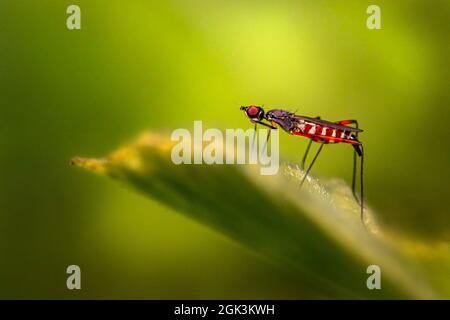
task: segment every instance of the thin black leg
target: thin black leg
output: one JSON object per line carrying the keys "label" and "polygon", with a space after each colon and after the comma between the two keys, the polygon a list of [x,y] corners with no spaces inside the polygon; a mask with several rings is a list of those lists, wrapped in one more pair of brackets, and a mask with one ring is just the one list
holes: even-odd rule
{"label": "thin black leg", "polygon": [[252,145],[251,149],[254,150],[254,148],[256,137],[257,129],[257,125],[255,122],[254,127],[254,132],[252,141]]}
{"label": "thin black leg", "polygon": [[[360,215],[361,221],[366,228],[364,220],[364,184],[363,177],[364,155],[364,151],[362,143],[352,146],[354,147],[353,164],[352,187],[352,192],[354,197],[356,201],[360,206]],[[360,164],[360,198],[359,200],[356,194],[356,186],[357,156],[361,157]],[[351,124],[355,124],[355,128],[359,128],[359,124],[358,124],[357,120],[343,120],[336,123],[346,125]],[[355,132],[354,135],[357,140],[358,136],[358,132]]]}
{"label": "thin black leg", "polygon": [[[356,169],[357,163],[357,157],[358,155],[356,149],[354,150],[353,159],[353,165],[352,184],[352,193],[357,203],[360,203],[360,201],[357,196],[356,191],[356,173],[357,167]],[[354,123],[356,128],[359,128],[359,125],[357,121],[355,120],[353,120],[353,124]],[[358,132],[356,132],[355,135],[356,139],[358,139]]]}
{"label": "thin black leg", "polygon": [[361,153],[360,170],[360,189],[361,187],[360,193],[361,199],[360,203],[361,211],[361,220],[364,226],[365,226],[364,219],[364,190],[363,175],[364,155],[364,151],[362,143],[360,146]]}
{"label": "thin black leg", "polygon": [[300,188],[301,188],[312,167],[321,151],[323,147],[323,144],[321,144],[317,152],[308,168],[304,175],[300,184]]}
{"label": "thin black leg", "polygon": [[301,163],[301,169],[304,170],[305,166],[305,164],[307,157],[308,154],[312,143],[314,141],[310,140],[308,144],[303,157]]}
{"label": "thin black leg", "polygon": [[262,150],[261,150],[260,154],[263,154],[265,151],[270,137],[271,131],[269,128],[267,135],[265,143]]}
{"label": "thin black leg", "polygon": [[357,167],[356,169],[357,163],[357,152],[358,151],[354,150],[353,157],[353,166],[352,183],[352,193],[357,203],[360,203],[360,201],[357,196],[356,191],[356,175]]}

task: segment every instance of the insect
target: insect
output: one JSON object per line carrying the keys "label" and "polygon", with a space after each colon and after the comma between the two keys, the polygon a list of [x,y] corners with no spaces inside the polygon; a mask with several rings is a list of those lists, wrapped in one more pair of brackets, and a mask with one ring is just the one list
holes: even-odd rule
{"label": "insect", "polygon": [[[357,120],[344,120],[333,122],[323,120],[319,117],[309,117],[297,115],[295,113],[280,109],[273,109],[266,112],[261,106],[249,105],[251,106],[241,106],[241,109],[255,126],[255,132],[258,124],[265,126],[271,129],[277,129],[279,125],[285,131],[290,134],[305,137],[310,139],[301,162],[301,168],[304,169],[307,158],[309,152],[313,141],[321,143],[313,159],[306,170],[300,184],[302,186],[312,167],[325,144],[336,143],[343,143],[350,144],[354,148],[352,182],[352,192],[356,201],[360,206],[360,219],[364,225],[364,199],[363,176],[364,153],[363,144],[358,139],[358,133],[364,131],[359,128]],[[355,190],[356,184],[357,158],[360,157],[360,198],[359,200]],[[268,142],[271,130],[269,130],[267,137]]]}

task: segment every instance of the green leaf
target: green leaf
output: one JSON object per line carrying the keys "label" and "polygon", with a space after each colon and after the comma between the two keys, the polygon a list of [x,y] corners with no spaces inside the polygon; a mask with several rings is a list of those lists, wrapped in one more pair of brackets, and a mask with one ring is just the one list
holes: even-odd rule
{"label": "green leaf", "polygon": [[[375,214],[366,207],[367,229],[363,227],[359,218],[359,207],[355,201],[348,186],[342,180],[309,178],[304,187],[299,191],[299,179],[304,173],[294,165],[283,164],[276,176],[263,176],[259,174],[259,167],[255,165],[174,165],[170,156],[173,143],[163,134],[147,133],[130,145],[122,148],[103,159],[74,158],[73,164],[112,178],[132,187],[147,196],[161,202],[231,238],[261,255],[264,259],[276,264],[297,281],[293,284],[314,295],[329,298],[440,298],[447,287],[438,290],[426,271],[435,268],[435,261],[428,261],[427,267],[417,256],[413,243],[381,229],[375,222]],[[381,267],[382,290],[369,290],[365,284],[369,274],[365,271],[369,265],[377,265]]]}

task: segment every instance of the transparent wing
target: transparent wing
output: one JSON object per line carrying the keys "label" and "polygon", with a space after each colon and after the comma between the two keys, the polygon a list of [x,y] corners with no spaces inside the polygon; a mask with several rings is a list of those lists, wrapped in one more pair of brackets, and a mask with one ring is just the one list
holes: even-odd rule
{"label": "transparent wing", "polygon": [[308,117],[295,115],[293,118],[294,119],[302,120],[317,124],[319,125],[328,127],[333,128],[338,130],[354,132],[363,132],[363,130],[361,129],[356,128],[348,126],[337,124],[337,123],[319,119],[315,118]]}

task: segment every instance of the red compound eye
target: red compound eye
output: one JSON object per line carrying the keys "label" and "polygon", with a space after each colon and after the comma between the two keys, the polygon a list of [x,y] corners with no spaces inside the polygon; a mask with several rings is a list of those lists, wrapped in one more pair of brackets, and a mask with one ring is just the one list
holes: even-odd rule
{"label": "red compound eye", "polygon": [[260,110],[258,107],[254,106],[249,106],[246,111],[248,115],[248,116],[252,117],[256,117],[258,114]]}

